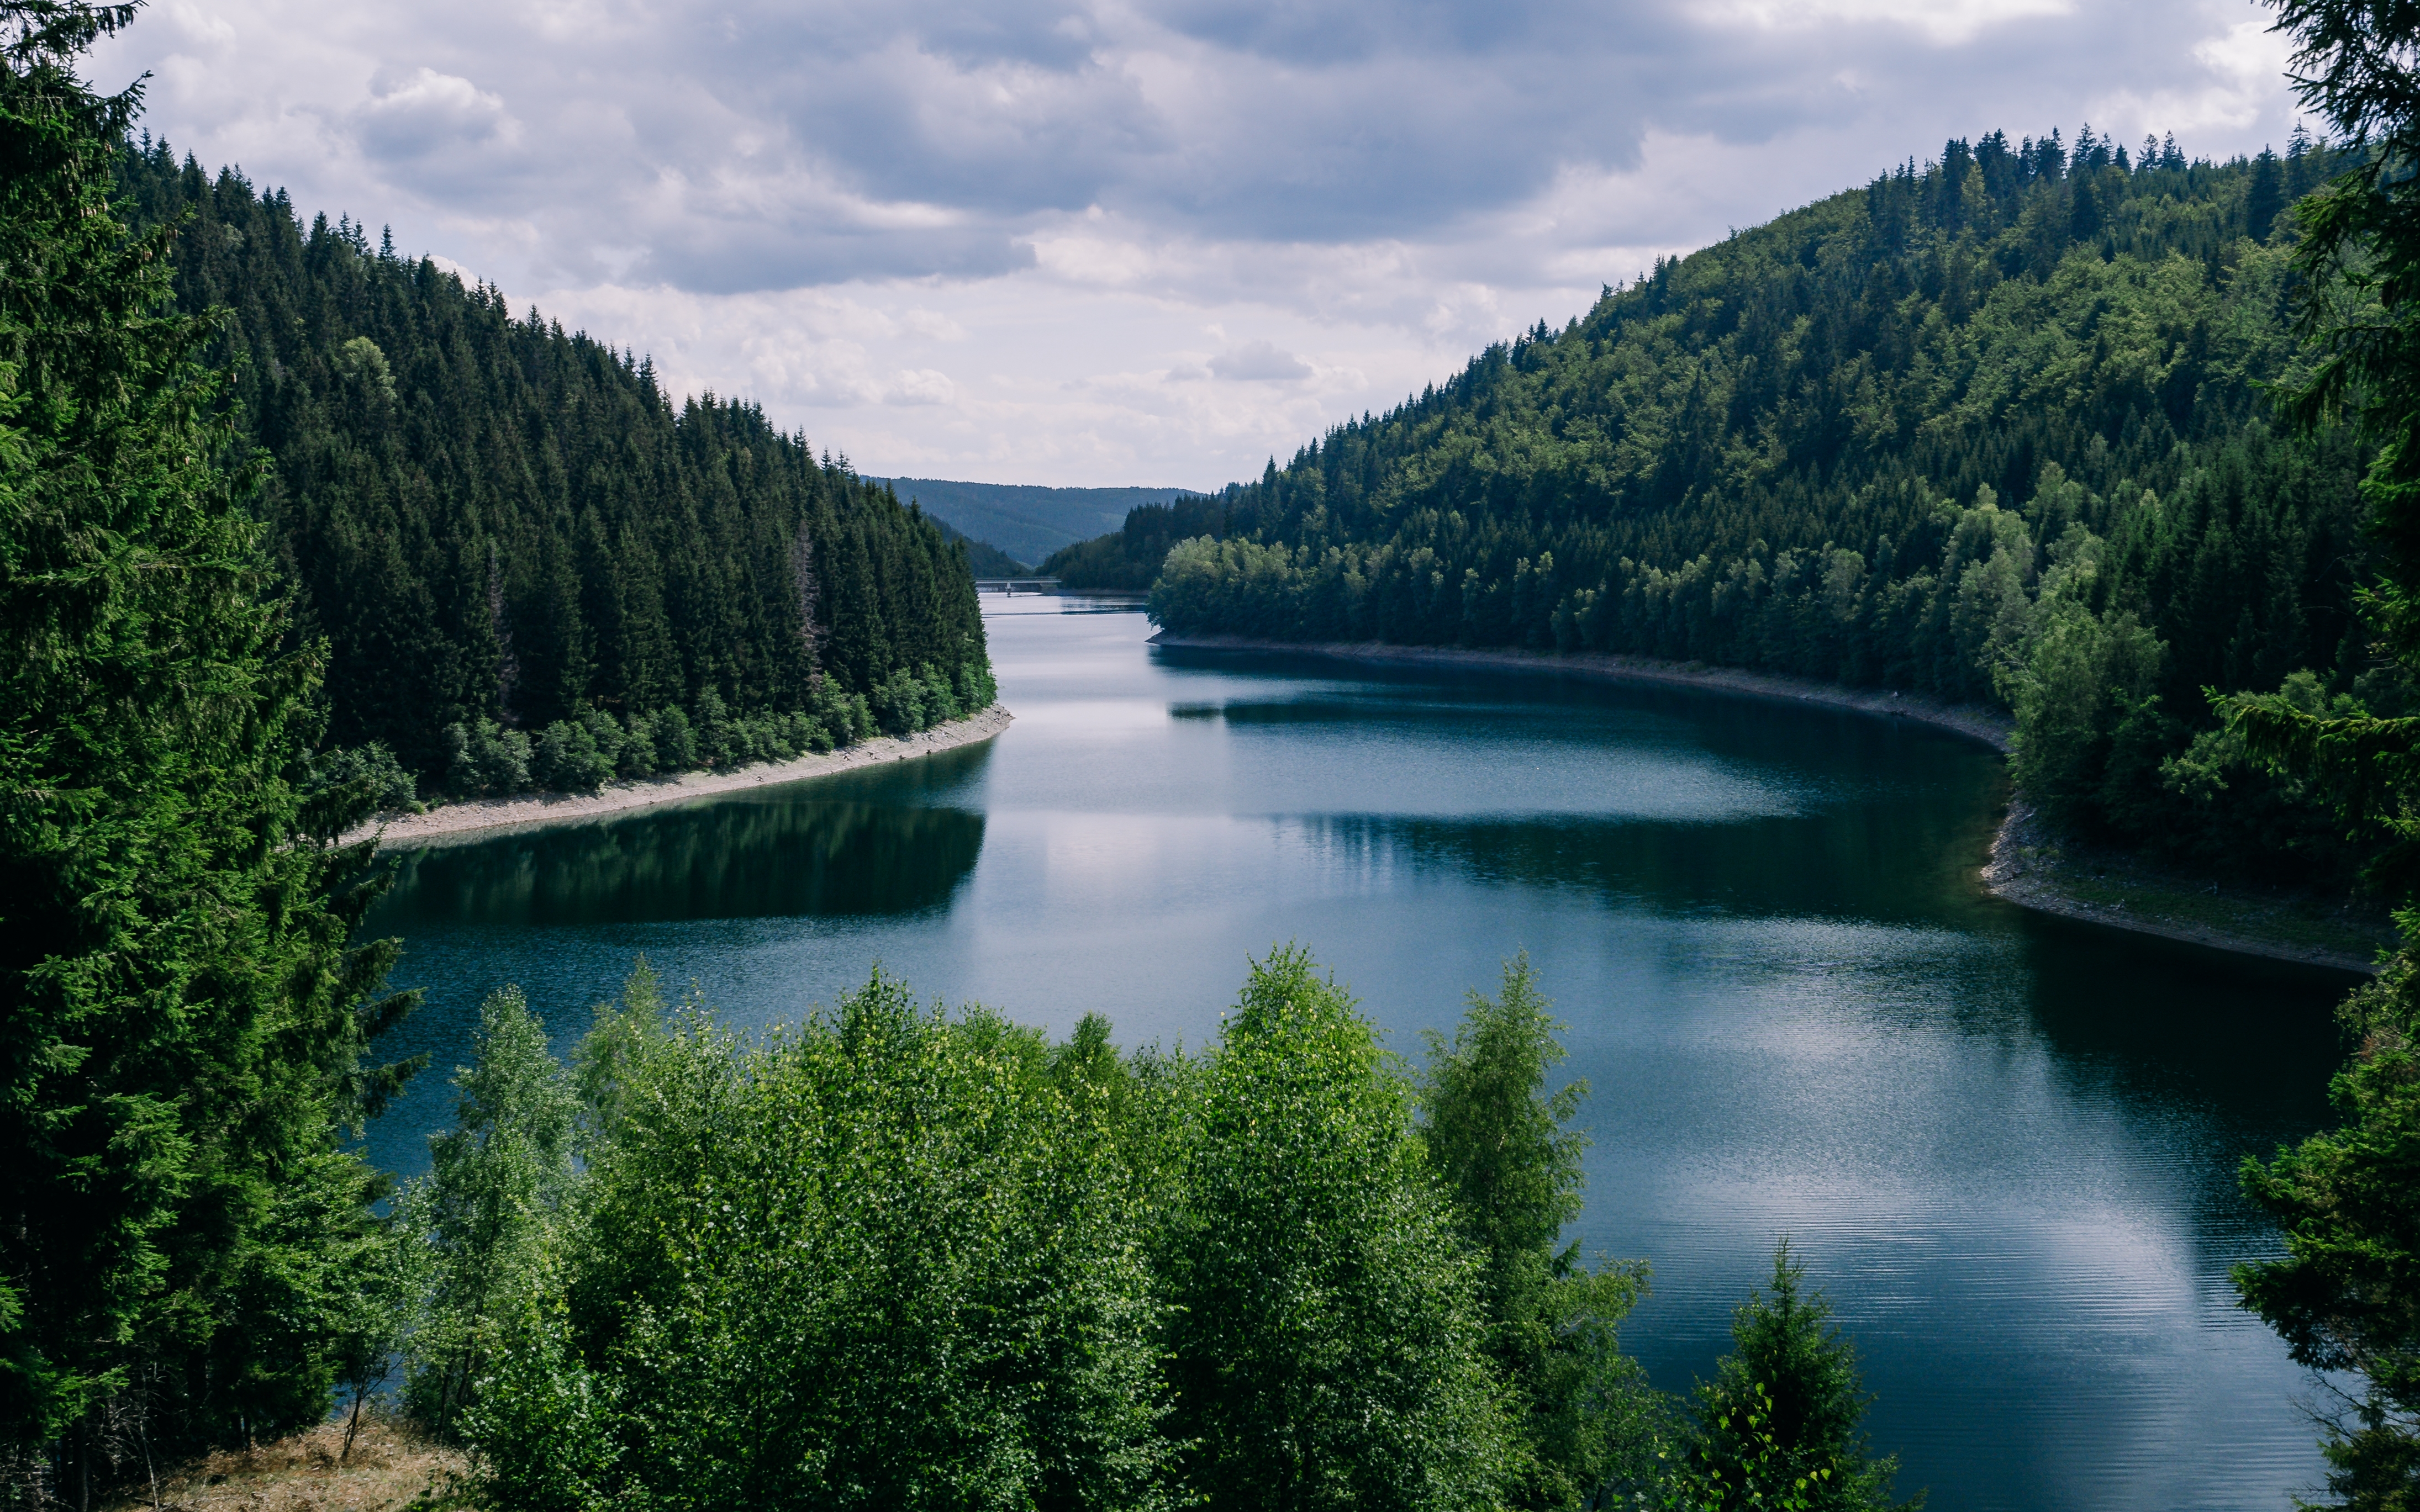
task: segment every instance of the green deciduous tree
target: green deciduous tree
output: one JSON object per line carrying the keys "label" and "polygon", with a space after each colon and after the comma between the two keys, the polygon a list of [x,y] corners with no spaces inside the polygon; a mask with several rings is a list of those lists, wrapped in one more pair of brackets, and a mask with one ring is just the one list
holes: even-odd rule
{"label": "green deciduous tree", "polygon": [[750,1046],[692,1013],[661,1023],[652,979],[642,972],[582,1048],[578,1079],[589,1103],[590,1170],[580,1235],[525,1286],[471,1421],[503,1501],[542,1508],[628,1502],[669,1508],[966,1506],[1153,1507],[1167,1495],[1164,1399],[1154,1342],[1160,1315],[1144,1262],[1136,1193],[1097,1079],[1063,1074],[1041,1038],[977,1010],[948,1018],[879,974],[831,1011]]}
{"label": "green deciduous tree", "polygon": [[1167,1338],[1177,1407],[1171,1422],[1191,1485],[1219,1509],[1476,1508],[1497,1504],[1519,1455],[1503,1389],[1487,1365],[1487,1321],[1476,1289],[1479,1261],[1464,1253],[1412,1124],[1413,1093],[1347,995],[1291,948],[1254,964],[1237,1006],[1183,1102],[1178,1205],[1158,1244],[1172,1315]]}
{"label": "green deciduous tree", "polygon": [[407,1185],[397,1201],[396,1236],[414,1294],[405,1397],[420,1419],[441,1435],[450,1434],[489,1372],[508,1321],[527,1304],[566,1233],[576,1183],[573,1135],[577,1105],[571,1080],[550,1053],[544,1027],[517,988],[492,993],[482,1005],[473,1065],[458,1069],[455,1084],[460,1093],[456,1128],[433,1138],[431,1172]]}

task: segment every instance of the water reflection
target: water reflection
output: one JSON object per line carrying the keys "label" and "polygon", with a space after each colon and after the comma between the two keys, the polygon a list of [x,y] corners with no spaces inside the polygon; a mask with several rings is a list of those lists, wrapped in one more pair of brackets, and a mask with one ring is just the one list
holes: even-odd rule
{"label": "water reflection", "polygon": [[917,801],[976,775],[989,749],[980,746],[921,762],[906,782],[876,777],[879,796],[865,795],[866,777],[728,797],[489,841],[400,852],[396,885],[369,926],[406,933],[444,922],[511,926],[593,925],[731,918],[919,915],[946,907],[972,872],[982,852],[985,820],[980,811]]}
{"label": "water reflection", "polygon": [[[1732,1306],[1765,1273],[1776,1235],[1796,1235],[1866,1357],[1877,1443],[1906,1455],[1905,1489],[1930,1483],[1934,1508],[2281,1507],[2319,1468],[2282,1347],[2232,1304],[2226,1267],[2276,1242],[2233,1186],[2237,1160],[2318,1127],[2336,1044],[2328,1011],[2348,980],[2025,914],[1984,896],[1974,881],[2007,779],[1992,753],[1918,727],[1784,703],[1539,679],[1145,649],[1137,616],[1063,617],[1021,600],[986,622],[1015,725],[997,745],[692,807],[415,855],[376,922],[407,937],[400,982],[432,989],[396,1051],[461,1059],[481,992],[520,981],[566,1041],[641,951],[743,1029],[791,1018],[861,982],[875,958],[927,995],[982,1001],[1057,1033],[1100,1011],[1126,1044],[1214,1036],[1250,954],[1290,938],[1311,946],[1409,1054],[1517,949],[1529,949],[1570,1030],[1570,1071],[1593,1084],[1583,1251],[1652,1258],[1656,1288],[1623,1336],[1668,1389],[1711,1370]],[[451,1101],[432,1076],[371,1134],[374,1156],[410,1171]]]}

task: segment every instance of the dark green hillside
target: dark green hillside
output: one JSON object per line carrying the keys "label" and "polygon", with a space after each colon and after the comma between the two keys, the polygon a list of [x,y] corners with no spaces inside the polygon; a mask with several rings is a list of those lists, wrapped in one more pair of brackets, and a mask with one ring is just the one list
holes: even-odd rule
{"label": "dark green hillside", "polygon": [[2364,560],[2354,485],[2365,458],[2350,435],[2291,440],[2272,428],[2264,387],[2296,363],[2283,208],[2325,177],[2324,156],[2298,138],[2287,155],[2214,165],[2148,142],[2134,159],[2103,139],[2011,143],[1998,132],[1655,269],[1559,332],[1541,325],[1387,415],[1347,423],[1216,501],[1225,517],[1164,557],[1152,607],[1168,628],[1289,638],[1623,651],[2006,702],[2021,718],[2020,780],[2072,824],[2210,858],[2290,856],[2311,874],[2341,875],[2342,842],[2318,806],[2240,765],[2203,693],[2280,689],[2305,702],[2352,693],[2381,700],[2349,599]]}
{"label": "dark green hillside", "polygon": [[174,241],[177,299],[187,311],[224,305],[231,314],[215,357],[233,358],[240,423],[274,462],[262,506],[297,601],[300,630],[330,640],[331,744],[383,743],[411,770],[456,787],[582,786],[612,774],[778,754],[848,738],[871,721],[913,726],[990,698],[988,665],[967,560],[930,519],[771,425],[756,407],[709,396],[675,405],[644,361],[508,306],[502,293],[373,244],[350,222],[302,224],[283,192],[262,194],[238,176],[175,162],[163,144],[127,154],[120,185],[142,224],[183,221]]}
{"label": "dark green hillside", "polygon": [[970,571],[978,579],[1027,576],[1031,570],[1027,564],[1018,561],[987,541],[977,539],[958,530],[938,516],[929,516],[946,541],[964,544]]}
{"label": "dark green hillside", "polygon": [[978,483],[903,477],[884,480],[903,498],[914,500],[956,529],[988,541],[1021,562],[1040,563],[1056,551],[1117,525],[1128,510],[1169,501],[1188,492],[1175,487],[1070,487]]}
{"label": "dark green hillside", "polygon": [[1178,541],[1204,535],[1222,536],[1231,531],[1231,500],[1215,496],[1182,496],[1168,502],[1137,506],[1127,514],[1119,532],[1065,547],[1051,554],[1042,564],[1041,570],[1068,588],[1140,592],[1150,589],[1169,551]]}

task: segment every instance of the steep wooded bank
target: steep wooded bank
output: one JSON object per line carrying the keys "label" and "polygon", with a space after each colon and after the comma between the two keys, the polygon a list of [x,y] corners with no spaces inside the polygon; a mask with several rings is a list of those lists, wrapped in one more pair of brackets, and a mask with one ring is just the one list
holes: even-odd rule
{"label": "steep wooded bank", "polygon": [[148,142],[122,156],[118,181],[139,224],[170,225],[178,307],[230,312],[209,360],[229,363],[240,432],[272,459],[260,504],[274,554],[296,591],[296,633],[328,637],[329,744],[344,748],[380,743],[411,772],[459,793],[593,786],[606,777],[821,750],[878,727],[900,733],[991,702],[990,671],[966,554],[931,520],[769,423],[757,407],[707,395],[675,405],[644,361],[508,305],[501,292],[371,242],[350,221],[302,223],[283,191],[261,193],[231,171],[214,177]]}
{"label": "steep wooded bank", "polygon": [[2137,157],[2088,133],[2012,144],[1998,131],[1655,269],[1559,332],[1541,325],[1388,414],[1351,421],[1218,498],[1148,513],[1069,557],[1155,560],[1153,612],[1168,629],[1314,640],[1583,649],[1691,660],[2003,703],[2018,716],[2020,779],[2070,826],[2185,860],[2334,883],[2349,880],[2354,854],[2304,784],[2248,766],[2204,691],[2400,709],[2404,679],[2375,669],[2350,600],[2366,561],[2355,487],[2366,453],[2347,431],[2291,438],[2273,428],[2264,385],[2295,374],[2288,205],[2332,171],[2326,155],[2298,138],[2287,154],[2216,165],[2147,141]]}

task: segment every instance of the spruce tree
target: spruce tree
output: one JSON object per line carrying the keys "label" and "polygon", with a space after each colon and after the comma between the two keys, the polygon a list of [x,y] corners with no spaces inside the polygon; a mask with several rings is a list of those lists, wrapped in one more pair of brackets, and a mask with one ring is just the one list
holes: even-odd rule
{"label": "spruce tree", "polygon": [[[1829,1304],[1820,1292],[1807,1293],[1803,1263],[1793,1260],[1786,1239],[1776,1248],[1770,1285],[1735,1311],[1732,1331],[1733,1351],[1720,1362],[1714,1381],[1700,1383],[1695,1399],[1696,1430],[1683,1467],[1683,1504],[1699,1512],[1743,1512],[1749,1508],[1786,1507],[1807,1512],[1881,1512],[1889,1507],[1897,1457],[1873,1458],[1861,1425],[1868,1404],[1853,1347],[1832,1323]],[[1922,1494],[1905,1506],[1921,1506]]]}
{"label": "spruce tree", "polygon": [[1564,1055],[1526,954],[1505,966],[1500,993],[1493,1000],[1476,991],[1451,1041],[1432,1031],[1423,1096],[1422,1141],[1453,1206],[1458,1235],[1479,1262],[1480,1293],[1487,1322],[1486,1351],[1514,1396],[1514,1419],[1528,1450],[1510,1492],[1513,1505],[1559,1508],[1596,1504],[1611,1484],[1638,1476],[1650,1439],[1654,1399],[1637,1366],[1618,1352],[1617,1326],[1647,1287],[1644,1264],[1585,1268],[1575,1244],[1559,1245],[1559,1233],[1580,1211],[1586,1136],[1569,1127],[1588,1086],[1576,1080],[1549,1095],[1545,1077]]}
{"label": "spruce tree", "polygon": [[360,1050],[409,1000],[366,1001],[392,950],[346,943],[371,894],[365,854],[323,845],[365,795],[339,788],[307,808],[293,788],[312,734],[317,648],[292,645],[248,506],[258,474],[231,439],[223,380],[195,363],[216,322],[168,308],[169,230],[128,236],[108,193],[137,94],[97,95],[73,71],[80,54],[132,20],[132,5],[0,0],[0,1433],[19,1492],[90,1499],[142,1458],[274,1431],[321,1416],[360,1311],[358,1260],[374,1181],[336,1136],[391,1092],[400,1068],[364,1073]]}

